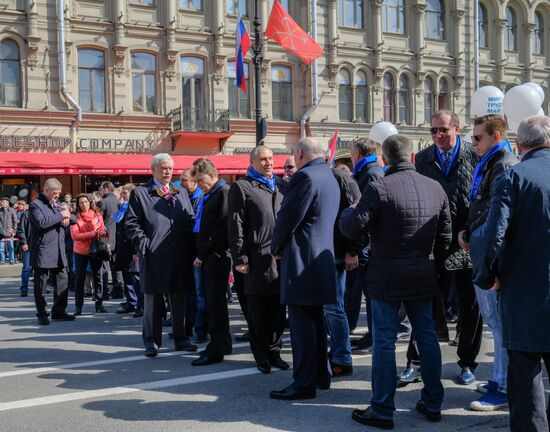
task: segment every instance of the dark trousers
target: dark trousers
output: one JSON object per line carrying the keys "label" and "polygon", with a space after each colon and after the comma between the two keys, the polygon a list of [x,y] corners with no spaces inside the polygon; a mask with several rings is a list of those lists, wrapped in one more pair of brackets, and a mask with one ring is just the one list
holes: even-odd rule
{"label": "dark trousers", "polygon": [[204,260],[202,265],[203,271],[203,284],[206,301],[206,314],[208,326],[208,332],[210,336],[210,341],[205,350],[205,354],[209,356],[221,356],[232,353],[232,344],[230,331],[226,293],[227,286],[231,265],[231,260],[229,256],[220,256],[213,254]]}
{"label": "dark trousers", "polygon": [[[144,293],[144,310],[142,335],[145,348],[150,348],[155,346],[159,349],[162,345],[162,320],[165,309],[164,300],[164,294],[160,293],[158,294]],[[173,292],[168,295],[171,306],[171,317],[173,338],[176,345],[186,340],[184,325],[185,307],[185,293],[182,291]]]}
{"label": "dark trousers", "polygon": [[247,295],[246,298],[248,303],[249,325],[250,344],[252,353],[257,363],[273,362],[279,358],[282,345],[282,336],[284,331],[286,316],[286,310],[284,305],[280,304],[280,294],[273,295]]}
{"label": "dark trousers", "polygon": [[250,326],[250,320],[249,316],[247,300],[247,296],[244,292],[244,275],[234,269],[233,273],[234,277],[234,282],[233,286],[236,292],[241,309],[248,326]]}
{"label": "dark trousers", "polygon": [[[365,276],[365,266],[361,264],[354,270],[347,272],[346,278],[345,305],[346,314],[347,316],[350,329],[350,334],[356,328],[360,313],[362,297],[364,296],[370,304],[367,294]],[[371,314],[367,312],[367,318],[368,320]],[[369,329],[371,328],[369,323]]]}
{"label": "dark trousers", "polygon": [[508,350],[509,359],[507,392],[510,411],[510,428],[512,432],[548,432],[550,421],[550,403],[545,408],[545,396],[541,360],[545,363],[547,374],[550,374],[550,353],[536,353]]}
{"label": "dark trousers", "polygon": [[325,326],[323,305],[288,305],[289,322],[293,359],[293,371],[294,387],[300,391],[315,393],[317,383],[323,383],[330,380],[327,351],[327,334]]}
{"label": "dark trousers", "polygon": [[54,285],[54,303],[51,309],[51,314],[52,318],[63,315],[68,303],[68,283],[67,269],[63,267],[52,269],[34,268],[34,297],[38,317],[42,316],[46,317],[48,314],[46,309],[47,305],[47,302],[43,295],[46,289],[49,277],[52,278]]}
{"label": "dark trousers", "polygon": [[94,286],[94,297],[96,304],[100,305],[102,303],[103,287],[103,282],[100,274],[100,270],[103,262],[89,256],[76,253],[74,255],[76,279],[75,286],[75,306],[78,308],[82,308],[84,301],[84,288],[88,264],[89,263],[92,269],[93,282]]}
{"label": "dark trousers", "polygon": [[119,296],[123,295],[124,289],[124,280],[122,272],[116,268],[115,263],[115,256],[114,253],[109,261],[103,261],[102,266],[100,271],[104,289],[103,290],[103,299],[108,301],[109,297],[109,291],[108,287],[109,277],[109,270],[111,273],[112,283],[113,287],[111,292],[113,296]]}

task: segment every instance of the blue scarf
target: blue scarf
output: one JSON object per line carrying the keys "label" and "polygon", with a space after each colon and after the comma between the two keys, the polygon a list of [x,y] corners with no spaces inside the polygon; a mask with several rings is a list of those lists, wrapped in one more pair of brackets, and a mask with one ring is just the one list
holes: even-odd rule
{"label": "blue scarf", "polygon": [[200,229],[202,214],[205,202],[209,199],[212,193],[213,193],[221,187],[226,184],[226,180],[220,180],[209,192],[203,195],[198,204],[193,231],[195,233],[199,233]]}
{"label": "blue scarf", "polygon": [[366,157],[365,157],[356,163],[353,168],[353,175],[356,176],[366,164],[373,162],[377,162],[378,161],[378,157],[375,153],[374,155],[370,155]]}
{"label": "blue scarf", "polygon": [[271,175],[273,176],[269,179],[263,176],[259,173],[251,166],[250,166],[248,170],[248,176],[257,181],[265,185],[273,192],[275,191],[275,187],[276,183],[275,176]]}
{"label": "blue scarf", "polygon": [[124,202],[119,208],[117,212],[112,215],[112,218],[116,221],[114,222],[119,223],[124,217],[128,210],[128,202]]}
{"label": "blue scarf", "polygon": [[474,201],[480,189],[483,178],[483,168],[493,155],[509,145],[509,142],[506,140],[500,142],[492,147],[483,157],[479,163],[476,166],[473,176],[473,180],[471,189],[469,197],[470,202]]}
{"label": "blue scarf", "polygon": [[449,164],[447,168],[445,168],[445,167],[442,156],[441,157],[441,152],[437,146],[435,147],[436,149],[436,154],[439,161],[441,167],[446,177],[447,176],[448,176],[455,160],[459,153],[461,143],[461,139],[457,134],[456,139],[456,143],[454,147],[453,153],[449,162]]}
{"label": "blue scarf", "polygon": [[201,196],[203,192],[201,191],[203,190],[198,187],[197,187],[190,197],[189,196],[190,200],[194,200]]}

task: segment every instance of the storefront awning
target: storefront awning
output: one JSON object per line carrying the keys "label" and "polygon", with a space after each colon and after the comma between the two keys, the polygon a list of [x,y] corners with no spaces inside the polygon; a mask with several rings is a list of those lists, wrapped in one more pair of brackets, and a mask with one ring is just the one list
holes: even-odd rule
{"label": "storefront awning", "polygon": [[[119,154],[97,153],[0,153],[0,175],[61,175],[65,174],[82,175],[146,175],[150,173],[151,154]],[[217,167],[219,173],[227,175],[236,174],[245,174],[249,164],[249,155],[206,155]],[[193,162],[201,156],[194,155],[172,155],[175,162],[175,171],[191,167]],[[284,162],[288,156],[274,156],[274,164],[275,172],[279,174],[283,172]]]}

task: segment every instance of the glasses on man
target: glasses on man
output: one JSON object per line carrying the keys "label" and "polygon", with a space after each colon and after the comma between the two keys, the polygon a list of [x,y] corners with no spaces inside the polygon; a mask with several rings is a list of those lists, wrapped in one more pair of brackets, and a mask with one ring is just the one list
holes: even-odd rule
{"label": "glasses on man", "polygon": [[285,164],[284,169],[293,169],[296,167],[293,165],[286,165]]}
{"label": "glasses on man", "polygon": [[447,134],[448,133],[450,129],[446,127],[431,127],[430,130],[431,134],[434,135],[438,133],[439,132],[445,134]]}
{"label": "glasses on man", "polygon": [[482,137],[481,135],[473,135],[472,138],[474,141],[479,142],[481,141]]}

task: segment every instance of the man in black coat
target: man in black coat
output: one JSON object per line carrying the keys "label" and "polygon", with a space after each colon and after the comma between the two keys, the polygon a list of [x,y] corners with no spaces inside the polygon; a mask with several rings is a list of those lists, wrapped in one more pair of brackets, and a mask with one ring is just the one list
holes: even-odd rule
{"label": "man in black coat", "polygon": [[192,254],[192,238],[191,229],[194,214],[186,192],[170,183],[172,177],[174,162],[170,155],[162,153],[154,156],[151,163],[152,179],[143,185],[137,187],[131,192],[126,220],[126,232],[140,256],[140,285],[144,294],[143,339],[146,357],[155,357],[162,342],[162,316],[165,294],[169,296],[171,306],[172,332],[176,351],[196,351],[197,347],[189,342],[184,330],[185,296],[187,290],[193,289]]}
{"label": "man in black coat", "polygon": [[44,183],[43,192],[30,204],[29,213],[31,225],[30,254],[30,261],[34,271],[34,295],[39,325],[49,325],[48,314],[46,309],[47,303],[43,294],[45,290],[50,276],[54,279],[54,303],[51,309],[51,319],[69,321],[74,319],[74,315],[65,313],[68,301],[68,292],[67,259],[65,251],[65,229],[71,222],[76,223],[76,218],[57,201],[61,193],[62,185],[56,178],[50,178]]}
{"label": "man in black coat", "polygon": [[250,154],[250,166],[246,177],[234,183],[230,189],[228,199],[228,229],[230,249],[236,271],[243,274],[244,288],[248,309],[250,344],[258,369],[263,373],[269,373],[272,366],[285,370],[289,368],[288,364],[281,359],[280,352],[282,345],[282,337],[285,325],[286,309],[280,302],[279,274],[277,264],[271,253],[270,248],[276,215],[279,211],[282,199],[277,177],[273,173],[273,153],[267,146],[257,146]]}
{"label": "man in black coat", "polygon": [[21,297],[26,297],[28,294],[28,284],[32,270],[30,259],[29,243],[31,238],[31,224],[29,218],[29,210],[24,210],[20,217],[16,235],[19,239],[19,242],[21,246],[22,256],[22,263],[21,282],[20,293]]}
{"label": "man in black coat", "polygon": [[[445,267],[439,276],[440,291],[445,297],[454,281],[456,289],[456,297],[458,313],[458,321],[457,328],[460,332],[457,352],[459,360],[458,364],[461,369],[457,383],[464,385],[473,383],[475,379],[476,358],[480,351],[483,324],[472,280],[471,260],[468,253],[462,250],[458,243],[458,233],[467,223],[470,204],[469,199],[473,173],[479,158],[472,146],[460,140],[458,134],[460,130],[460,120],[454,112],[442,110],[433,114],[431,121],[431,130],[433,144],[416,154],[416,166],[418,172],[439,182],[448,196],[452,222],[453,239],[445,263]],[[434,302],[434,311],[439,338],[446,338],[448,334],[445,318],[445,310],[443,298],[436,298]],[[419,373],[409,366],[400,376],[404,384],[417,380]],[[408,355],[408,361],[419,361],[411,339]]]}
{"label": "man in black coat", "polygon": [[373,339],[372,394],[370,407],[364,410],[354,410],[353,419],[363,424],[388,429],[393,428],[394,398],[396,387],[395,344],[399,322],[399,309],[403,302],[411,322],[420,354],[422,375],[425,385],[416,409],[431,421],[439,421],[441,417],[440,409],[444,394],[441,378],[442,363],[441,354],[432,313],[432,300],[438,290],[435,278],[436,263],[442,263],[447,249],[451,241],[451,223],[447,195],[438,183],[417,173],[413,164],[409,162],[413,148],[412,141],[403,135],[393,135],[383,142],[383,160],[390,167],[383,178],[368,185],[356,207],[351,207],[343,212],[340,218],[339,225],[344,235],[351,239],[359,237],[365,230],[369,231],[372,246],[367,277],[367,289],[372,302],[373,318]]}
{"label": "man in black coat", "polygon": [[281,269],[281,302],[288,305],[289,322],[293,355],[293,383],[281,391],[272,391],[269,396],[274,399],[294,400],[315,398],[317,386],[327,390],[330,386],[330,377],[327,355],[327,337],[324,319],[323,305],[336,303],[336,282],[334,248],[334,226],[338,212],[340,193],[337,183],[329,167],[325,162],[323,150],[318,142],[312,138],[304,138],[294,147],[293,152],[298,170],[291,178],[277,218],[271,244],[271,252],[276,258],[282,256]]}
{"label": "man in black coat", "polygon": [[231,354],[232,346],[226,297],[226,292],[231,266],[227,231],[228,199],[229,187],[224,180],[218,179],[218,173],[213,163],[208,159],[200,158],[193,163],[192,175],[204,194],[197,210],[193,232],[195,232],[196,257],[194,265],[203,269],[203,283],[206,300],[206,313],[210,342],[200,356],[191,363],[194,366],[204,366],[223,361],[224,355]]}

